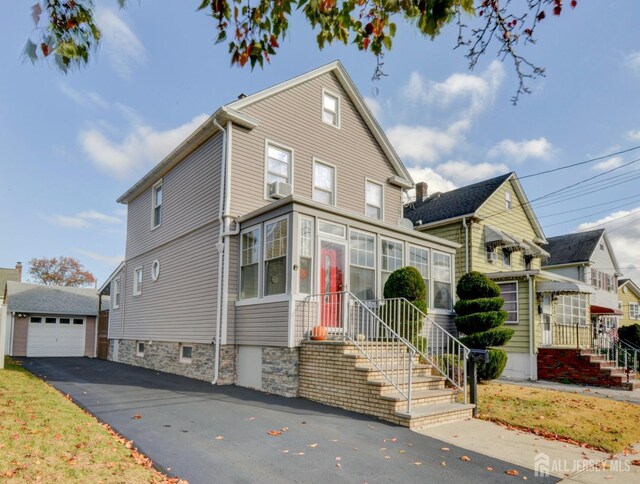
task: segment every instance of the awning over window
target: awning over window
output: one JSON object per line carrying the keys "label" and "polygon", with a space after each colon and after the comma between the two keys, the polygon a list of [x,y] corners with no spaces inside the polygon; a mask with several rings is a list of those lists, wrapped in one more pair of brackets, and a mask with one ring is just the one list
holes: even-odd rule
{"label": "awning over window", "polygon": [[494,247],[499,246],[506,250],[517,251],[523,250],[525,255],[536,257],[543,256],[547,258],[550,254],[541,248],[533,242],[513,235],[502,231],[497,228],[485,225],[484,228],[485,243],[487,246]]}
{"label": "awning over window", "polygon": [[524,239],[523,244],[525,245],[524,254],[530,256],[534,256],[549,257],[550,254],[532,241]]}
{"label": "awning over window", "polygon": [[600,306],[592,305],[591,304],[590,309],[592,315],[618,315],[622,316],[623,312],[621,310]]}
{"label": "awning over window", "polygon": [[595,291],[591,286],[577,282],[546,281],[548,282],[541,282],[537,284],[536,289],[537,293],[582,293],[593,294]]}
{"label": "awning over window", "polygon": [[484,227],[485,245],[497,245],[501,246],[508,245],[513,245],[518,244],[516,240],[498,229],[485,225]]}

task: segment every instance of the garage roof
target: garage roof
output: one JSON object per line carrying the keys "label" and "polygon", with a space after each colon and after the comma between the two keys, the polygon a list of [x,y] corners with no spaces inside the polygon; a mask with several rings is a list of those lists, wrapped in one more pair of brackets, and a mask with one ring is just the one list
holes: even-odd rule
{"label": "garage roof", "polygon": [[9,312],[18,312],[44,314],[89,316],[98,314],[98,297],[94,288],[84,288],[52,286],[7,281],[7,304]]}

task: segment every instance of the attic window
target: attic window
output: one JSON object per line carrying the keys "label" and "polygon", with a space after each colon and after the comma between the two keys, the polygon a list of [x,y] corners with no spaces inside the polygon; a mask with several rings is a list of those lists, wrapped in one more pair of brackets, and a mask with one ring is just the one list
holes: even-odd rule
{"label": "attic window", "polygon": [[322,107],[322,119],[324,123],[331,125],[337,128],[341,127],[340,126],[340,101],[339,97],[328,92],[323,90]]}
{"label": "attic window", "polygon": [[510,192],[506,192],[505,195],[505,207],[507,210],[511,210],[512,208],[512,203],[511,194]]}

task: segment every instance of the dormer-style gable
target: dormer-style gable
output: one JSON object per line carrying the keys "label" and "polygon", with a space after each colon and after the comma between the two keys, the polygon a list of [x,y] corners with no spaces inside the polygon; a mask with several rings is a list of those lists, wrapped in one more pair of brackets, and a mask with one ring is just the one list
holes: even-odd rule
{"label": "dormer-style gable", "polygon": [[553,237],[548,238],[548,250],[552,256],[544,263],[545,268],[588,265],[605,269],[610,273],[616,276],[621,276],[618,262],[607,235],[604,228]]}

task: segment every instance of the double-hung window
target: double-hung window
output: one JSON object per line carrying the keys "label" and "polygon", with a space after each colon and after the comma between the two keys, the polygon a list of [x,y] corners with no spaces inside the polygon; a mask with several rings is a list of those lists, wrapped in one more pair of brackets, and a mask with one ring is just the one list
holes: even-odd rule
{"label": "double-hung window", "polygon": [[240,299],[259,297],[259,272],[260,238],[260,228],[256,227],[243,232],[241,238],[241,266]]}
{"label": "double-hung window", "polygon": [[266,183],[268,184],[276,182],[291,183],[292,152],[282,147],[268,143],[266,149]]}
{"label": "double-hung window", "polygon": [[381,246],[381,270],[382,288],[384,292],[384,286],[391,273],[397,269],[401,268],[403,264],[403,244],[400,242],[382,239]]}
{"label": "double-hung window", "polygon": [[367,180],[365,190],[366,206],[365,211],[366,216],[378,219],[382,219],[383,215],[382,209],[383,205],[383,189],[382,185]]}
{"label": "double-hung window", "polygon": [[410,246],[409,249],[409,265],[417,269],[420,273],[424,281],[426,289],[426,302],[429,303],[429,253],[428,249]]}
{"label": "double-hung window", "polygon": [[449,310],[452,308],[452,280],[451,255],[433,251],[433,284],[434,299],[433,304],[434,308]]}
{"label": "double-hung window", "polygon": [[153,186],[152,194],[153,198],[153,218],[152,223],[154,228],[162,224],[162,180]]}
{"label": "double-hung window", "polygon": [[313,167],[313,200],[322,203],[330,205],[335,205],[335,167],[316,161],[315,160]]}
{"label": "double-hung window", "polygon": [[375,236],[364,233],[352,231],[350,233],[350,290],[357,298],[364,301],[375,299]]}
{"label": "double-hung window", "polygon": [[133,294],[134,296],[138,296],[142,294],[143,278],[143,269],[144,268],[140,267],[134,270],[133,290]]}
{"label": "double-hung window", "polygon": [[310,294],[312,287],[311,283],[313,275],[313,236],[314,232],[313,228],[314,220],[304,217],[306,218],[300,218],[300,224],[299,228],[300,232],[300,246],[299,275],[299,292],[302,294]]}
{"label": "double-hung window", "polygon": [[113,287],[112,296],[112,307],[113,309],[117,309],[120,307],[121,293],[120,283],[120,279],[114,279],[112,282],[112,289]]}
{"label": "double-hung window", "polygon": [[339,97],[331,94],[326,91],[323,91],[322,114],[322,119],[324,123],[331,125],[335,127],[340,127],[340,102]]}
{"label": "double-hung window", "polygon": [[286,294],[287,284],[287,254],[288,222],[286,218],[271,222],[265,223],[265,240],[264,263],[264,295],[268,296],[282,294]]}
{"label": "double-hung window", "polygon": [[503,309],[507,312],[508,316],[506,320],[507,324],[518,324],[518,291],[517,282],[502,282],[497,284],[501,291],[501,296],[504,300]]}
{"label": "double-hung window", "polygon": [[639,304],[637,303],[629,303],[629,318],[633,320],[637,320],[640,319],[640,315]]}
{"label": "double-hung window", "polygon": [[512,208],[512,200],[511,193],[509,192],[505,192],[505,207],[507,210],[511,210]]}

